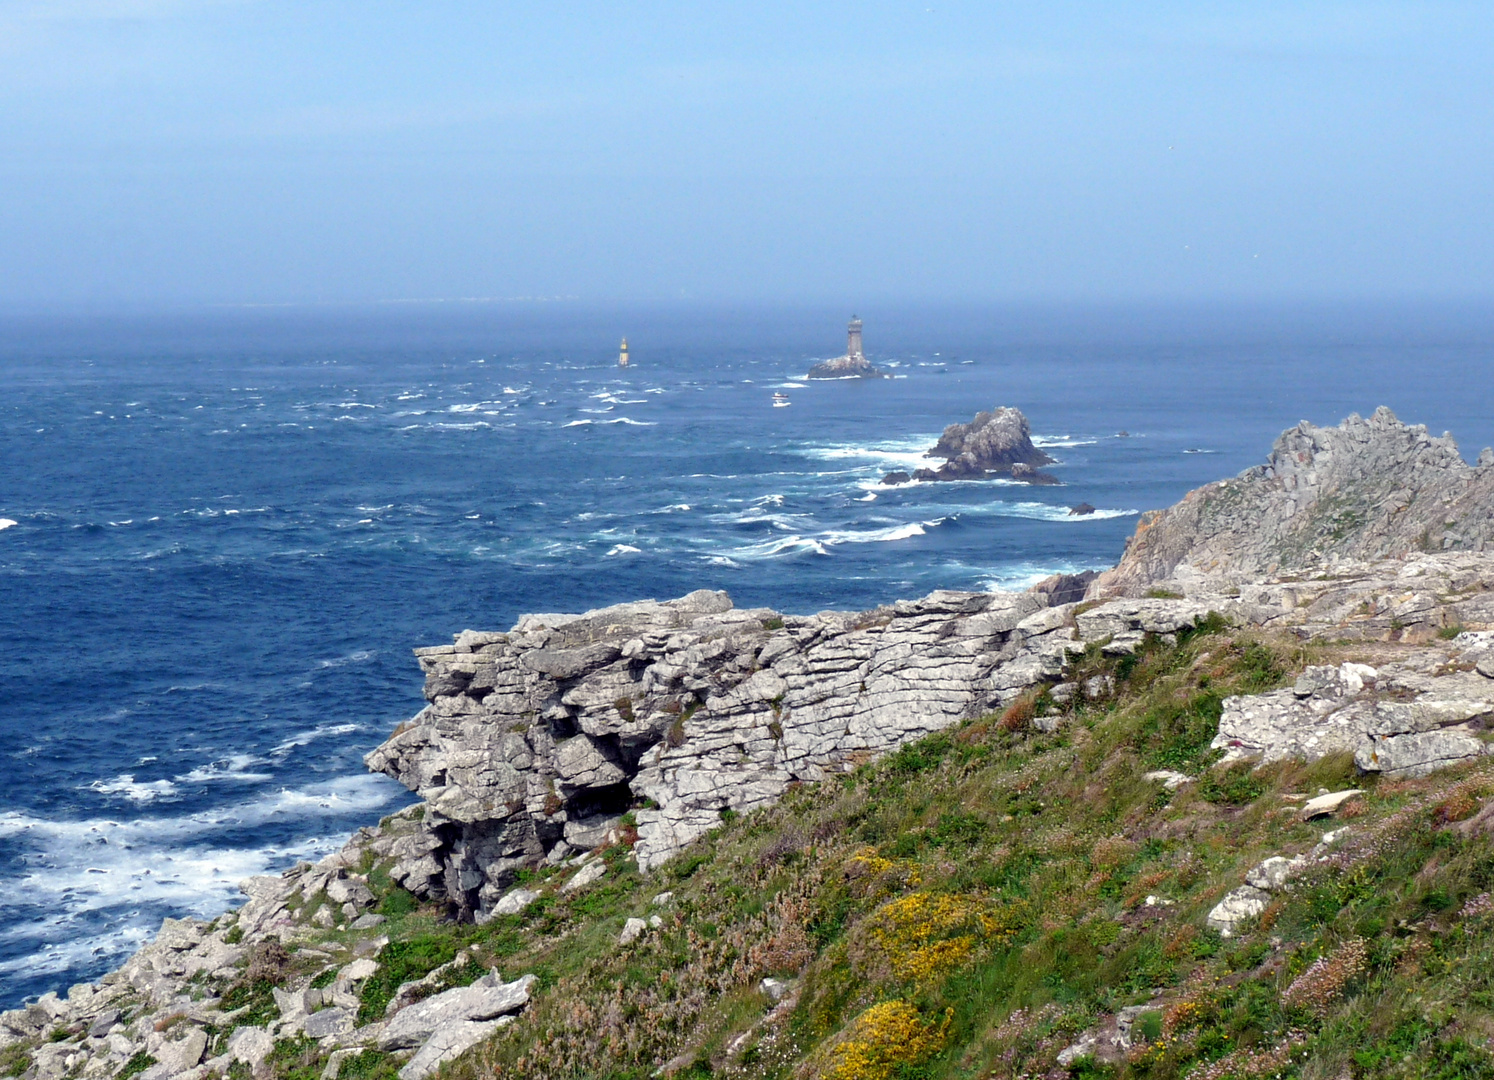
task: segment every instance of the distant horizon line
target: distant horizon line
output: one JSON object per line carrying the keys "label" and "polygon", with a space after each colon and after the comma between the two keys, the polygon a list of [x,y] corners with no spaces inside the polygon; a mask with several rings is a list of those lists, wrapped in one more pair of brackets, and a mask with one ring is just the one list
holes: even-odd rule
{"label": "distant horizon line", "polygon": [[400,297],[361,299],[212,300],[201,299],[0,301],[0,318],[176,315],[257,311],[380,308],[540,306],[570,304],[586,309],[670,309],[733,308],[747,310],[805,310],[835,308],[850,312],[919,309],[1051,310],[1061,308],[1085,310],[1129,310],[1358,308],[1368,306],[1465,308],[1486,307],[1494,313],[1494,293],[1435,295],[1416,293],[1335,294],[1072,296],[943,297],[913,296],[858,297],[854,300],[824,297],[777,298],[716,296],[658,297],[587,297],[576,294],[500,296]]}

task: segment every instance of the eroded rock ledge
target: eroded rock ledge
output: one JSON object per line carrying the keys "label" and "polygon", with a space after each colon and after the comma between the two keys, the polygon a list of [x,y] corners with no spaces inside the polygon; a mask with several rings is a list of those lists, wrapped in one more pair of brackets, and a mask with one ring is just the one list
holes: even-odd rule
{"label": "eroded rock ledge", "polygon": [[1288,629],[1309,640],[1418,643],[1387,666],[1368,650],[1361,672],[1311,669],[1297,689],[1227,702],[1218,744],[1233,756],[1316,756],[1344,749],[1359,754],[1362,769],[1411,775],[1483,753],[1482,726],[1494,707],[1494,661],[1488,635],[1469,633],[1443,641],[1448,627],[1494,627],[1494,556],[1464,553],[1338,566],[1332,576],[1267,576],[1245,588],[1196,589],[1185,595],[1052,604],[1071,591],[1055,585],[1024,593],[942,592],[868,612],[783,616],[766,609],[736,610],[725,593],[700,591],[678,600],[621,605],[576,616],[528,615],[509,633],[463,632],[452,645],[418,650],[430,705],[367,758],[370,766],[400,780],[426,800],[424,825],[401,843],[396,878],[417,895],[447,898],[464,917],[486,918],[523,866],[558,861],[617,836],[629,806],[649,800],[635,815],[639,867],[650,870],[720,822],[722,811],[745,812],[774,800],[793,783],[815,781],[961,720],[998,710],[1038,686],[1058,697],[1107,691],[1064,682],[1066,660],[1095,642],[1114,655],[1185,630],[1213,614],[1243,625]]}
{"label": "eroded rock ledge", "polygon": [[1038,593],[994,594],[943,592],[869,612],[783,616],[767,609],[735,610],[725,593],[701,591],[675,601],[625,604],[577,616],[527,615],[509,634],[463,632],[453,645],[419,650],[430,705],[367,758],[370,767],[395,777],[426,799],[431,824],[398,872],[411,892],[443,894],[473,916],[489,910],[520,866],[598,845],[636,798],[654,804],[636,813],[639,866],[650,869],[719,822],[722,810],[746,811],[773,800],[794,782],[810,781],[1011,700],[1036,681],[1057,677],[1073,632]]}

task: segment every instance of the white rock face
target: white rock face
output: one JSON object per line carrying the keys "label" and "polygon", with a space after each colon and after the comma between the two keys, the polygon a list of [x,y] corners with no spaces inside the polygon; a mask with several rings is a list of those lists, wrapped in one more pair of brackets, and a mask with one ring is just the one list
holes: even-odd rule
{"label": "white rock face", "polygon": [[307,1016],[301,1026],[308,1037],[319,1040],[328,1036],[344,1034],[353,1030],[356,1024],[356,1015],[354,1011],[335,1007],[320,1010]]}
{"label": "white rock face", "polygon": [[624,945],[631,944],[646,932],[649,924],[644,920],[639,918],[628,918],[619,937],[619,944]]}
{"label": "white rock face", "polygon": [[1150,781],[1162,783],[1163,787],[1168,790],[1175,790],[1185,784],[1193,782],[1195,778],[1174,770],[1156,770],[1144,774],[1143,779]]}
{"label": "white rock face", "polygon": [[[1353,752],[1360,770],[1412,778],[1486,753],[1486,745],[1465,725],[1494,713],[1494,682],[1472,672],[1461,671],[1429,676],[1397,666],[1382,672],[1365,664],[1345,663],[1337,667],[1308,667],[1290,690],[1227,699],[1213,748],[1225,750],[1225,761],[1254,757],[1266,762],[1289,758],[1311,760],[1336,752]],[[1398,697],[1385,700],[1379,691],[1394,692]]]}
{"label": "white rock face", "polygon": [[253,1070],[258,1070],[274,1049],[274,1039],[265,1029],[252,1027],[241,1027],[234,1032],[228,1043],[228,1053],[233,1060],[247,1065]]}
{"label": "white rock face", "polygon": [[519,913],[541,896],[538,892],[521,888],[513,890],[502,897],[493,908],[494,913],[498,915],[511,915]]}
{"label": "white rock face", "polygon": [[794,782],[818,780],[850,758],[881,754],[962,719],[999,708],[1035,684],[1056,679],[1069,653],[1120,630],[1137,638],[1190,625],[1206,609],[1188,601],[1132,601],[1088,614],[1079,631],[1039,593],[996,594],[941,592],[871,612],[784,618],[768,610],[735,611],[725,593],[697,592],[676,601],[626,604],[573,617],[527,616],[508,634],[462,634],[455,645],[418,650],[430,705],[368,758],[369,766],[398,778],[428,801],[425,824],[399,851],[394,878],[417,895],[445,897],[484,919],[497,911],[518,869],[613,841],[623,827],[619,812],[638,799],[651,799],[657,808],[636,811],[638,865],[646,872],[719,823],[722,811],[746,812],[776,800]]}
{"label": "white rock face", "polygon": [[[1302,810],[1302,818],[1307,820],[1331,814],[1340,806],[1347,801],[1363,793],[1361,789],[1354,788],[1317,796],[1304,803]],[[1333,834],[1325,834],[1325,841]]]}
{"label": "white rock face", "polygon": [[1246,884],[1265,891],[1272,892],[1279,890],[1306,866],[1306,859],[1302,857],[1290,858],[1275,856],[1263,861],[1246,874]]}
{"label": "white rock face", "polygon": [[559,889],[563,895],[576,891],[601,879],[606,873],[606,864],[598,860],[584,866]]}
{"label": "white rock face", "polygon": [[[1421,642],[1420,649],[1378,666],[1353,661],[1305,670],[1291,689],[1227,699],[1214,746],[1230,760],[1312,759],[1344,751],[1366,770],[1412,777],[1486,752],[1478,731],[1494,717],[1494,680],[1477,672],[1479,662],[1494,672],[1494,631],[1472,630],[1449,642],[1436,637],[1444,626],[1494,627],[1493,552],[1420,555],[1368,564],[1334,563],[1329,574],[1167,580],[1185,599],[1124,597],[1090,605],[1047,606],[1049,593],[993,594],[942,592],[869,612],[797,617],[733,609],[725,594],[702,592],[674,601],[627,604],[575,616],[525,616],[509,634],[465,634],[463,643],[418,651],[431,704],[368,758],[370,766],[396,777],[427,799],[424,821],[396,849],[395,879],[418,895],[448,899],[477,918],[491,917],[523,866],[564,863],[575,851],[622,836],[621,810],[647,798],[654,808],[635,810],[638,866],[647,872],[720,823],[722,811],[747,812],[775,801],[792,783],[813,781],[969,717],[995,712],[1034,687],[1061,684],[1068,659],[1093,643],[1122,652],[1182,634],[1212,611],[1234,622],[1336,641],[1398,637]],[[1107,676],[1072,686],[1072,695],[1101,701],[1115,692]]]}
{"label": "white rock face", "polygon": [[503,1016],[496,1019],[483,1022],[460,1020],[447,1022],[437,1029],[397,1074],[400,1080],[420,1080],[434,1072],[444,1063],[453,1059],[489,1037],[502,1027],[515,1021],[515,1016]]}
{"label": "white rock face", "polygon": [[1355,764],[1365,772],[1377,771],[1391,777],[1412,778],[1425,776],[1438,769],[1481,756],[1489,752],[1490,746],[1468,730],[1455,728],[1446,730],[1385,736],[1373,736],[1361,744],[1355,755]]}
{"label": "white rock face", "polygon": [[1464,463],[1451,436],[1432,437],[1424,426],[1403,425],[1387,408],[1380,408],[1367,420],[1355,414],[1336,427],[1323,428],[1304,422],[1279,436],[1265,464],[1191,492],[1172,508],[1145,514],[1119,565],[1092,583],[1089,596],[1140,595],[1151,586],[1167,581],[1196,585],[1226,577],[1239,581],[1263,578],[1275,572],[1342,561],[1397,558],[1425,551],[1484,551],[1494,539],[1494,468],[1482,458],[1476,467]]}
{"label": "white rock face", "polygon": [[379,1040],[380,1048],[387,1051],[422,1045],[444,1026],[454,1021],[482,1021],[517,1012],[527,1004],[535,975],[526,975],[511,983],[503,983],[489,975],[468,986],[452,989],[408,1006],[396,1013],[386,1026]]}
{"label": "white rock face", "polygon": [[1269,893],[1250,885],[1246,885],[1232,890],[1209,913],[1206,919],[1207,925],[1219,931],[1222,937],[1230,938],[1243,923],[1260,915],[1269,902]]}
{"label": "white rock face", "polygon": [[774,1003],[781,1001],[792,991],[794,985],[790,982],[770,977],[764,977],[759,984],[759,990]]}

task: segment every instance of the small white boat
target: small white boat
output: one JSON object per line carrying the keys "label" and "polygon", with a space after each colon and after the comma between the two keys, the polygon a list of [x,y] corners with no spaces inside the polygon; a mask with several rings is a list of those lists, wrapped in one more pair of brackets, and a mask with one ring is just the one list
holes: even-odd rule
{"label": "small white boat", "polygon": [[785,407],[791,404],[788,395],[781,392],[775,392],[773,395],[773,407]]}

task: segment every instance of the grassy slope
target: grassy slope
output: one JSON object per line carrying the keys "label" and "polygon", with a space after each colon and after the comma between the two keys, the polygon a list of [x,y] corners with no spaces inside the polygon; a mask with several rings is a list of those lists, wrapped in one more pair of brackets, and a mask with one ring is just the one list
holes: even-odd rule
{"label": "grassy slope", "polygon": [[[525,912],[478,928],[443,925],[396,890],[384,901],[395,943],[418,940],[426,960],[404,970],[412,978],[465,945],[509,978],[533,970],[542,986],[528,1012],[493,1043],[445,1070],[458,1077],[649,1077],[663,1061],[680,1076],[827,1076],[842,1080],[1043,1075],[1077,1034],[1126,1005],[1151,1003],[1137,1046],[1114,1062],[1079,1062],[1081,1076],[1494,1076],[1494,1058],[1481,1048],[1494,1032],[1493,844],[1457,822],[1471,818],[1494,788],[1494,767],[1480,766],[1409,783],[1356,778],[1348,760],[1215,771],[1173,793],[1141,778],[1148,769],[1206,770],[1222,696],[1282,686],[1301,665],[1334,657],[1217,626],[1172,646],[1157,644],[1119,663],[1088,653],[1079,674],[1115,677],[1112,699],[1071,709],[1057,734],[1035,732],[1031,718],[1058,711],[1045,697],[931,737],[843,777],[793,792],[777,806],[724,826],[647,881],[631,870],[621,846],[605,853],[612,868],[603,882],[568,898],[548,895]],[[1205,913],[1264,856],[1306,852],[1333,823],[1303,823],[1285,795],[1358,784],[1369,792],[1346,811],[1352,831],[1333,856],[1271,905],[1252,930],[1227,942],[1204,926]],[[658,913],[666,922],[628,947],[616,943],[625,918]],[[792,980],[797,992],[777,1009],[756,987],[766,974]],[[389,1068],[376,1054],[360,1064],[369,1075]],[[651,907],[651,896],[673,889],[673,903]]]}

